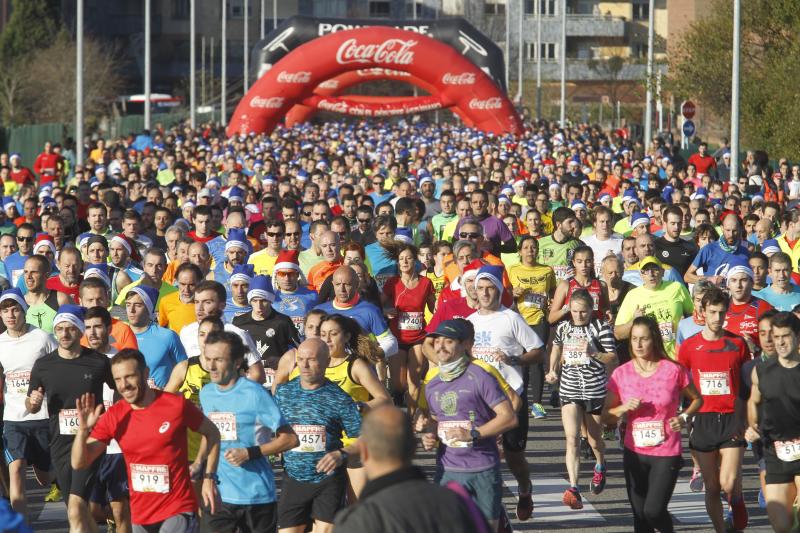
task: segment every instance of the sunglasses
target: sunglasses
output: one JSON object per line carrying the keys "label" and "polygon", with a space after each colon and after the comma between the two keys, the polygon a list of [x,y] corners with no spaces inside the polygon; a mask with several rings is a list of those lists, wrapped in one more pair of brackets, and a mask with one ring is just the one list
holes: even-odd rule
{"label": "sunglasses", "polygon": [[370,223],[371,221],[371,219],[357,219],[358,223],[365,224]]}
{"label": "sunglasses", "polygon": [[481,234],[476,232],[460,232],[459,237],[462,239],[475,239],[481,237]]}
{"label": "sunglasses", "polygon": [[267,232],[267,236],[272,237],[281,237],[285,234],[281,232]]}
{"label": "sunglasses", "polygon": [[299,232],[288,232],[284,234],[287,237],[296,237],[301,235],[301,233]]}
{"label": "sunglasses", "polygon": [[299,275],[296,271],[290,270],[281,270],[283,271],[278,271],[275,273],[277,277],[287,277]]}
{"label": "sunglasses", "polygon": [[32,242],[34,241],[34,237],[25,237],[17,236],[16,239],[21,242]]}
{"label": "sunglasses", "polygon": [[312,212],[310,211],[304,211],[301,213],[305,216],[311,216],[312,214]]}

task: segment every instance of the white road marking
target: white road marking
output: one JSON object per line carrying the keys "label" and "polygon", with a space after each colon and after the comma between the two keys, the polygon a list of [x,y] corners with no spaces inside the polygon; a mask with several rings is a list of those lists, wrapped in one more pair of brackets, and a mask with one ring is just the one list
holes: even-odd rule
{"label": "white road marking", "polygon": [[[534,507],[532,523],[567,523],[578,522],[582,528],[591,525],[605,525],[606,521],[587,499],[586,493],[582,492],[584,508],[580,510],[573,510],[564,505],[562,501],[562,496],[568,485],[566,479],[555,477],[534,477],[532,478],[533,486],[533,497]],[[517,482],[510,473],[503,473],[503,482],[512,494],[515,503],[518,496]],[[513,522],[520,525],[527,524],[516,520],[515,505],[508,510]]]}
{"label": "white road marking", "polygon": [[[710,524],[711,522],[705,507],[705,492],[699,492],[695,493],[690,490],[688,479],[680,479],[676,485],[675,489],[668,508],[669,511],[677,521],[683,524]],[[727,502],[724,502],[723,509],[727,509]]]}

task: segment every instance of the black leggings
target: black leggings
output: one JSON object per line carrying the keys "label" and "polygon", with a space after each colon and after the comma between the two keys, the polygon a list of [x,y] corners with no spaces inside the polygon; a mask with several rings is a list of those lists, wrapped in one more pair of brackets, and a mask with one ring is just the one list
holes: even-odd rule
{"label": "black leggings", "polygon": [[[544,362],[530,364],[529,369],[530,375],[530,397],[532,403],[541,403],[545,381],[545,366]],[[530,328],[540,337],[546,348],[548,339],[549,329],[546,322],[543,320],[538,324]]]}
{"label": "black leggings", "polygon": [[624,452],[623,465],[625,476],[628,498],[634,512],[634,533],[652,533],[657,530],[662,533],[670,533],[674,531],[671,517],[667,509],[683,462],[682,456],[651,456],[638,454],[626,448]]}

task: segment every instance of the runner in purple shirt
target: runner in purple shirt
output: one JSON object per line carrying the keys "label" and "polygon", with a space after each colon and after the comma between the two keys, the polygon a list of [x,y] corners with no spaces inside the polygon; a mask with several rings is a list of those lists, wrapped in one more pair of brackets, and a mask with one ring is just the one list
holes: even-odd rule
{"label": "runner in purple shirt", "polygon": [[[512,253],[517,251],[517,246],[516,241],[513,235],[506,225],[498,218],[488,214],[488,194],[483,190],[479,189],[474,191],[470,194],[470,204],[473,214],[473,218],[479,222],[483,228],[485,241],[491,246],[490,252],[499,257],[501,253]],[[464,218],[457,225],[454,236],[456,240],[465,239],[459,235],[461,227],[468,218]]]}
{"label": "runner in purple shirt", "polygon": [[423,439],[426,448],[431,449],[439,440],[439,465],[443,470],[440,484],[455,481],[464,487],[473,497],[494,531],[501,513],[502,484],[496,437],[517,425],[517,417],[497,381],[488,373],[470,361],[467,350],[470,339],[469,330],[462,319],[443,321],[431,335],[434,339],[434,351],[439,364],[439,373],[426,386],[425,394],[432,420]]}

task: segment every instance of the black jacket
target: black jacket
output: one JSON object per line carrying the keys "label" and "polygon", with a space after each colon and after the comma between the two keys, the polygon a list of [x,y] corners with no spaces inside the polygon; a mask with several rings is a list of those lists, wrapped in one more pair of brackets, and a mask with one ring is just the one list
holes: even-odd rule
{"label": "black jacket", "polygon": [[368,482],[362,492],[360,501],[356,504],[340,511],[335,520],[335,532],[340,533],[407,533],[411,532],[440,533],[476,533],[480,531],[473,522],[465,504],[456,493],[446,488],[428,482],[421,470],[415,467],[410,467],[386,475]]}

